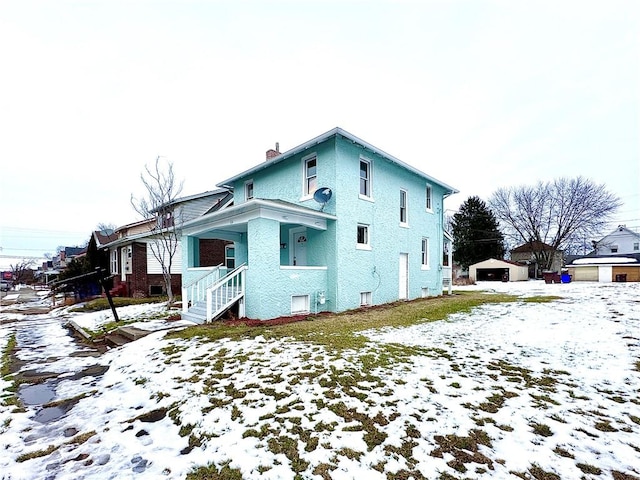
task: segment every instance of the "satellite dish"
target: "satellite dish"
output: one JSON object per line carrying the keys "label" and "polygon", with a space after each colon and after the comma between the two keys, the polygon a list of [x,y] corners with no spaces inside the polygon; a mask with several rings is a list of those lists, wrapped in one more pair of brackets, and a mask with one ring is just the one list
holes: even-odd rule
{"label": "satellite dish", "polygon": [[327,187],[320,187],[315,191],[313,196],[314,200],[321,204],[323,209],[325,205],[331,198],[332,196],[332,190]]}

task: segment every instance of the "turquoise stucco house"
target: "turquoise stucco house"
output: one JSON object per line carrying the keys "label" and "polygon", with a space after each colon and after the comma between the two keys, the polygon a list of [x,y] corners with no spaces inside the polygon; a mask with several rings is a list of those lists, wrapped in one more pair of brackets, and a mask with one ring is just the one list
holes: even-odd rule
{"label": "turquoise stucco house", "polygon": [[[338,312],[360,307],[440,294],[451,285],[451,239],[443,229],[443,199],[458,191],[339,128],[335,128],[286,152],[268,151],[266,161],[219,184],[233,193],[233,204],[185,223],[182,228],[183,317],[201,322],[213,320],[233,306],[240,317],[263,319],[325,311]],[[214,268],[198,266],[198,246],[201,239],[218,239],[233,242],[224,264]]]}

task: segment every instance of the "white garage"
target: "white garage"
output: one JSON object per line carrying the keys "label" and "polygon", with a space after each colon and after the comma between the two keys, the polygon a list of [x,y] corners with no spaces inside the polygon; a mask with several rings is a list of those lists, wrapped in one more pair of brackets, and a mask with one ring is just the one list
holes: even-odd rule
{"label": "white garage", "polygon": [[627,256],[591,257],[585,257],[574,260],[568,267],[569,273],[575,281],[614,282],[635,282],[640,281],[640,261],[634,256],[631,255]]}
{"label": "white garage", "polygon": [[528,266],[505,260],[489,259],[469,266],[469,278],[473,281],[524,281],[528,280]]}

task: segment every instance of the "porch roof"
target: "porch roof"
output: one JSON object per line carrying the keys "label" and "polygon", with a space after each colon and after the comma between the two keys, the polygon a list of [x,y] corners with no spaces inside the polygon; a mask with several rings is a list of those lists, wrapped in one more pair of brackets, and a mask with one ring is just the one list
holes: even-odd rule
{"label": "porch roof", "polygon": [[182,231],[183,235],[199,236],[205,238],[204,234],[214,230],[232,233],[242,233],[247,231],[247,224],[250,220],[258,218],[269,218],[284,223],[298,224],[320,230],[327,230],[327,220],[337,220],[336,216],[316,210],[280,200],[260,199],[256,198],[249,201],[207,214],[183,224]]}

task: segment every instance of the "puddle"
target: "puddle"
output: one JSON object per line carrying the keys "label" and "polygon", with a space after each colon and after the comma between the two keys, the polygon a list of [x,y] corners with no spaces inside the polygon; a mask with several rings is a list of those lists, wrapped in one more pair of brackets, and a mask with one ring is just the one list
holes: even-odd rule
{"label": "puddle", "polygon": [[61,406],[55,406],[53,407],[47,407],[43,408],[37,412],[33,419],[41,423],[48,423],[59,419],[65,415],[68,412],[69,408],[65,408]]}
{"label": "puddle", "polygon": [[[102,376],[110,367],[102,365],[92,365],[68,377],[65,377],[61,375],[42,383],[30,384],[23,384],[19,389],[18,394],[23,404],[34,406],[44,406],[37,411],[33,418],[36,421],[44,424],[53,422],[58,420],[67,414],[73,407],[77,403],[78,399],[73,399],[58,401],[54,406],[52,403],[56,400],[56,394],[55,390],[57,383],[61,380],[70,380],[75,381],[87,377],[92,377],[96,378]],[[49,379],[51,374],[42,374],[39,375],[49,375]],[[34,371],[33,378],[36,375]],[[52,406],[45,406],[49,404]]]}
{"label": "puddle", "polygon": [[49,382],[39,384],[25,385],[21,386],[18,393],[23,403],[27,405],[42,405],[51,402],[55,397],[55,386]]}

